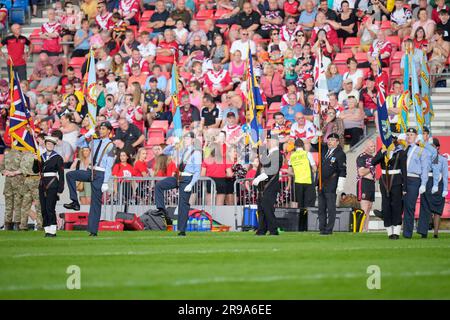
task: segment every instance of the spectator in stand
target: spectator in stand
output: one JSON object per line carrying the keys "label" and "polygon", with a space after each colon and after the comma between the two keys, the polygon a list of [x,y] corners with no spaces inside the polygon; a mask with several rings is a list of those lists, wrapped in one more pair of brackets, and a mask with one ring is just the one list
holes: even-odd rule
{"label": "spectator in stand", "polygon": [[195,36],[193,39],[193,45],[189,46],[187,49],[188,58],[186,62],[188,65],[190,61],[198,61],[202,62],[209,57],[209,51],[206,45],[202,44],[202,40],[200,36]]}
{"label": "spectator in stand", "polygon": [[426,9],[425,9],[420,8],[418,14],[418,19],[412,26],[410,37],[413,37],[416,30],[420,27],[424,28],[426,36],[426,39],[431,40],[434,34],[436,26],[436,23],[428,17]]}
{"label": "spectator in stand", "polygon": [[375,86],[375,78],[372,76],[370,76],[366,78],[365,86],[361,89],[360,94],[359,107],[364,110],[365,115],[368,117],[373,117],[375,112],[377,108],[377,90]]}
{"label": "spectator in stand", "polygon": [[310,144],[311,140],[315,137],[316,133],[316,129],[311,121],[307,120],[302,112],[298,112],[295,117],[296,122],[292,124],[290,133],[291,137],[295,138],[296,139],[302,139],[306,144]]}
{"label": "spectator in stand", "polygon": [[[125,69],[129,76],[132,72],[132,66],[137,64],[142,74],[146,75],[147,77],[150,72],[149,67],[149,62],[141,56],[141,52],[137,49],[133,49],[132,52],[131,57],[128,61],[126,65]],[[145,79],[144,82],[145,84]]]}
{"label": "spectator in stand", "polygon": [[[91,150],[87,147],[81,147],[78,152],[78,157],[74,161],[70,167],[70,170],[88,170],[91,162]],[[80,181],[77,181],[76,185],[81,206],[82,205],[90,205],[91,201],[91,184]]]}
{"label": "spectator in stand", "polygon": [[361,208],[365,214],[365,219],[363,229],[364,233],[369,231],[370,212],[372,208],[373,203],[375,200],[375,167],[371,163],[372,160],[375,154],[376,148],[375,144],[373,140],[370,139],[366,141],[364,152],[358,156],[356,160],[357,172],[357,186],[356,191],[358,199],[361,204]]}
{"label": "spectator in stand", "polygon": [[[428,53],[431,53],[431,57],[428,62],[430,69],[431,74],[438,74],[442,73],[445,68],[450,52],[450,42],[444,40],[444,30],[439,29],[433,37],[431,41],[430,45],[428,49]],[[436,80],[436,76],[432,76],[431,87],[434,87]]]}
{"label": "spectator in stand", "polygon": [[229,111],[226,115],[226,120],[224,121],[225,125],[222,129],[225,135],[225,142],[228,146],[237,145],[243,137],[242,132],[242,127],[238,124],[238,119],[235,114],[236,113],[230,112]]}
{"label": "spectator in stand", "polygon": [[287,18],[286,23],[287,24],[283,25],[279,32],[280,32],[280,36],[282,41],[288,42],[292,48],[292,45],[296,39],[296,35],[298,31],[302,30],[301,26],[297,24],[297,21],[295,17],[291,16]]}
{"label": "spectator in stand", "polygon": [[164,112],[164,106],[165,96],[164,92],[157,88],[157,81],[155,78],[151,78],[149,82],[150,86],[149,90],[145,93],[144,97],[145,115],[148,126],[149,128],[154,120],[169,120],[168,116],[166,112]]}
{"label": "spectator in stand", "polygon": [[270,128],[271,135],[276,134],[278,137],[280,144],[287,142],[289,140],[291,128],[291,121],[287,120],[286,119],[282,112],[277,112],[273,115],[273,119],[275,120],[273,125],[271,129]]}
{"label": "spectator in stand", "polygon": [[314,5],[314,2],[310,0],[305,1],[305,10],[302,11],[299,17],[298,24],[307,35],[310,36],[314,27],[317,13],[317,11]]}
{"label": "spectator in stand", "polygon": [[149,90],[150,86],[150,79],[154,78],[157,79],[157,88],[162,91],[165,91],[167,87],[167,81],[166,77],[162,73],[162,71],[161,66],[155,64],[152,68],[152,73],[153,74],[148,77],[144,87],[145,90]]}
{"label": "spectator in stand", "polygon": [[119,52],[125,62],[129,62],[128,61],[132,55],[133,51],[134,50],[138,50],[139,42],[135,40],[135,38],[134,31],[131,29],[127,29],[125,33],[125,39],[123,42]]}
{"label": "spectator in stand", "polygon": [[[175,40],[175,35],[172,29],[166,29],[164,32],[164,39],[159,42],[156,51],[156,64],[163,66],[165,71],[170,72],[173,63],[178,61],[178,44]],[[180,0],[178,1],[184,1]]]}
{"label": "spectator in stand", "polygon": [[133,124],[128,122],[127,118],[119,118],[119,128],[115,129],[115,134],[113,142],[116,147],[118,151],[126,151],[129,155],[134,155],[139,147],[144,143],[145,137],[141,131],[139,130],[137,126]]}
{"label": "spectator in stand", "polygon": [[[207,44],[207,37],[205,31],[201,29],[200,28],[197,20],[191,20],[189,25],[189,29],[190,31],[187,38],[187,42],[189,46],[193,46],[195,44],[194,41],[195,38],[199,37],[201,41],[200,45],[201,44],[206,46]],[[199,45],[198,42],[197,45]]]}
{"label": "spectator in stand", "polygon": [[386,105],[388,113],[389,120],[391,132],[395,133],[399,133],[397,126],[398,120],[398,116],[401,111],[401,97],[403,90],[403,86],[397,79],[393,84],[393,93],[386,98]]}
{"label": "spectator in stand", "polygon": [[119,0],[119,9],[118,11],[121,15],[124,20],[130,25],[139,25],[140,9],[140,1],[138,0]]}
{"label": "spectator in stand", "polygon": [[137,150],[136,159],[134,163],[134,172],[136,176],[140,176],[145,177],[149,176],[149,170],[147,166],[147,150],[143,147]]}
{"label": "spectator in stand", "polygon": [[[113,177],[118,178],[129,178],[137,175],[132,164],[131,156],[125,151],[120,151],[117,157],[111,173]],[[117,200],[123,203],[128,203],[131,198],[132,198],[133,194],[132,182],[125,179],[114,179],[114,194]]]}
{"label": "spectator in stand", "polygon": [[319,3],[319,11],[322,11],[326,16],[327,20],[336,21],[337,19],[337,13],[333,10],[328,7],[328,0],[320,0]]}
{"label": "spectator in stand", "polygon": [[90,21],[95,19],[95,17],[97,13],[97,8],[98,0],[84,0],[82,4],[80,4],[80,8],[84,13]]}
{"label": "spectator in stand", "polygon": [[354,55],[358,52],[368,52],[372,43],[376,38],[378,32],[380,28],[377,24],[373,23],[373,17],[367,14],[362,20],[358,30],[357,35],[360,39],[360,45],[352,48],[352,51]]}
{"label": "spectator in stand", "polygon": [[414,42],[414,47],[420,50],[425,50],[425,52],[428,48],[428,41],[425,37],[425,30],[421,27],[417,27],[416,32],[415,31],[413,40]]}
{"label": "spectator in stand", "polygon": [[21,80],[20,84],[21,86],[22,91],[24,95],[29,102],[30,108],[33,109],[34,109],[36,104],[37,98],[36,93],[30,90],[30,86],[28,80]]}
{"label": "spectator in stand", "polygon": [[65,113],[67,114],[62,115],[60,120],[61,124],[61,126],[59,130],[63,133],[63,136],[62,140],[66,142],[71,146],[73,151],[75,152],[77,148],[76,144],[78,139],[80,129],[78,125],[75,123],[73,115],[69,113]]}
{"label": "spectator in stand", "polygon": [[[261,16],[258,12],[254,10],[252,4],[249,2],[244,2],[242,11],[237,11],[236,15],[230,16],[226,15],[217,20],[217,24],[224,24],[231,25],[235,24],[239,26],[241,30],[244,29],[248,31],[250,35],[250,38],[259,30],[261,22]],[[229,37],[232,42],[236,40],[237,36],[237,32],[234,30],[230,30]]]}
{"label": "spectator in stand", "polygon": [[353,88],[353,82],[350,78],[346,78],[348,79],[344,80],[343,90],[339,93],[338,98],[338,103],[342,105],[346,108],[348,107],[348,98],[351,96],[355,97],[359,102],[359,91]]}
{"label": "spectator in stand", "polygon": [[293,122],[294,121],[297,114],[304,111],[304,106],[301,105],[298,101],[297,94],[293,93],[289,93],[291,94],[288,94],[288,104],[284,105],[281,109],[281,112],[284,117],[287,121]]}
{"label": "spectator in stand", "polygon": [[128,23],[123,20],[119,12],[114,12],[111,18],[114,24],[114,25],[112,29],[112,38],[117,41],[121,43],[126,37],[126,32],[128,29]]}
{"label": "spectator in stand", "polygon": [[204,89],[205,93],[211,94],[215,99],[216,101],[220,101],[222,94],[232,90],[233,86],[232,80],[229,73],[223,69],[220,58],[216,58],[212,60],[213,65],[213,69],[207,72],[204,77],[206,86]]}
{"label": "spectator in stand", "polygon": [[286,0],[283,5],[283,8],[286,14],[286,16],[290,17],[294,17],[294,18],[299,16],[300,8],[300,3],[296,0]]}
{"label": "spectator in stand", "polygon": [[277,0],[268,0],[268,7],[261,13],[261,17],[260,21],[262,29],[258,30],[258,34],[264,39],[269,38],[269,34],[271,30],[281,28],[285,16],[284,11],[279,9]]}
{"label": "spectator in stand", "polygon": [[337,33],[335,29],[339,26],[337,23],[326,19],[326,15],[323,12],[319,11],[316,16],[314,28],[313,28],[311,37],[310,42],[313,46],[316,42],[318,37],[319,30],[324,30],[329,44],[331,44],[333,48],[333,52],[340,52],[340,47]]}
{"label": "spectator in stand", "polygon": [[66,92],[66,85],[70,84],[73,87],[75,80],[76,79],[78,79],[75,74],[74,68],[71,66],[69,66],[66,71],[66,74],[61,77],[57,90],[59,92],[62,94],[65,94]]}
{"label": "spectator in stand", "polygon": [[124,60],[120,54],[115,54],[111,62],[111,71],[118,77],[123,78],[125,75],[125,65]]}
{"label": "spectator in stand", "polygon": [[341,12],[339,13],[337,21],[340,27],[336,29],[339,38],[341,38],[345,41],[348,37],[355,37],[357,33],[357,18],[350,6],[348,0],[341,1]]}
{"label": "spectator in stand", "polygon": [[48,54],[48,56],[58,56],[60,53],[62,48],[60,43],[61,41],[61,33],[62,29],[60,23],[56,19],[55,9],[50,9],[47,11],[48,19],[49,21],[43,24],[41,28],[40,37],[43,43],[42,46],[42,51]]}
{"label": "spectator in stand", "polygon": [[437,28],[439,28],[439,24],[442,22],[440,16],[441,11],[447,11],[448,13],[449,7],[445,4],[445,0],[437,0],[436,3],[436,9],[435,7],[432,11],[432,20],[437,24]]}
{"label": "spectator in stand", "polygon": [[332,64],[329,64],[326,73],[327,81],[327,85],[329,92],[339,93],[342,89],[343,77],[339,72],[338,68],[337,67],[334,63],[330,63]]}
{"label": "spectator in stand", "polygon": [[[30,56],[33,51],[33,46],[28,38],[27,38],[21,34],[21,26],[18,24],[13,24],[11,27],[12,34],[3,38],[0,43],[0,56],[6,63],[9,77],[11,76],[9,67],[12,62],[13,69],[18,75],[21,80],[27,80],[27,67],[26,63]],[[6,46],[7,56],[3,53],[1,49],[4,46]],[[1,20],[1,8],[0,10],[0,22]],[[28,47],[28,50],[25,50],[25,47]]]}
{"label": "spectator in stand", "polygon": [[112,30],[114,23],[112,19],[112,13],[108,11],[106,7],[106,3],[102,1],[98,3],[97,8],[97,14],[95,18],[95,21],[98,26],[103,30]]}
{"label": "spectator in stand", "polygon": [[190,103],[196,107],[200,112],[201,110],[202,106],[203,91],[200,83],[196,80],[189,82],[188,87]]}
{"label": "spectator in stand", "polygon": [[390,15],[391,25],[391,31],[393,35],[398,35],[401,40],[403,39],[411,33],[412,17],[411,10],[405,7],[404,0],[395,0],[395,5],[394,9]]}
{"label": "spectator in stand", "polygon": [[241,39],[233,41],[232,45],[231,46],[230,53],[233,55],[236,51],[240,51],[244,56],[245,61],[249,58],[247,54],[250,49],[252,55],[256,55],[256,46],[254,41],[249,39],[249,31],[246,29],[240,29],[239,34]]}
{"label": "spectator in stand", "polygon": [[367,10],[367,14],[371,15],[374,20],[374,21],[379,22],[384,21],[388,21],[390,17],[390,12],[386,7],[386,1],[380,0],[371,0],[372,5],[369,5]]}
{"label": "spectator in stand", "polygon": [[199,127],[200,123],[200,113],[197,107],[194,106],[190,104],[189,96],[188,94],[184,94],[181,98],[180,104],[180,108],[182,127],[184,128],[188,127],[191,131]]}
{"label": "spectator in stand", "polygon": [[203,95],[203,107],[201,111],[201,126],[202,130],[216,129],[220,128],[221,121],[220,114],[220,109],[216,106],[214,102],[214,98],[208,94]]}
{"label": "spectator in stand", "polygon": [[189,25],[190,22],[192,18],[190,11],[186,9],[185,0],[177,0],[176,3],[175,10],[171,11],[169,18],[166,21],[166,26],[171,27],[175,25],[177,20],[181,20],[186,24],[184,25]]}
{"label": "spectator in stand", "polygon": [[328,136],[332,133],[334,133],[338,134],[339,138],[339,145],[343,148],[345,143],[344,134],[345,129],[344,126],[343,120],[337,117],[337,114],[336,109],[328,107],[326,114],[326,117],[324,117],[324,123],[322,128],[323,136],[323,143],[327,143]]}
{"label": "spectator in stand", "polygon": [[171,157],[163,153],[162,153],[155,156],[155,161],[153,166],[151,170],[151,175],[155,177],[171,177],[175,175],[177,171],[177,167],[173,160],[172,161]]}
{"label": "spectator in stand", "polygon": [[264,68],[264,74],[260,80],[260,89],[264,92],[267,102],[267,106],[274,102],[281,102],[282,97],[285,92],[285,81],[282,76],[279,72],[275,70],[274,66],[271,64],[267,64]]}
{"label": "spectator in stand", "polygon": [[151,41],[150,35],[148,31],[144,31],[140,33],[141,44],[138,47],[138,49],[142,58],[146,60],[149,64],[150,65],[148,66],[153,65],[156,55],[156,48],[155,44]]}
{"label": "spectator in stand", "polygon": [[353,88],[357,90],[360,90],[362,86],[364,75],[362,70],[358,68],[358,64],[355,58],[353,57],[352,57],[347,59],[347,65],[349,69],[350,70],[345,73],[344,74],[343,78],[344,80],[349,79],[351,79],[353,84]]}
{"label": "spectator in stand", "polygon": [[350,135],[350,147],[352,147],[360,141],[363,136],[364,132],[363,127],[364,129],[364,113],[361,108],[358,107],[357,103],[357,99],[353,96],[348,96],[348,108],[342,111],[339,117],[343,120],[345,129],[345,135]]}
{"label": "spectator in stand", "polygon": [[388,67],[390,61],[392,50],[392,44],[386,40],[386,32],[382,30],[378,32],[377,37],[372,44],[368,52],[368,61],[358,64],[358,68],[365,68],[370,67],[371,62],[376,60],[381,56],[382,67]]}
{"label": "spectator in stand", "polygon": [[45,95],[46,96],[50,96],[53,91],[57,89],[59,82],[59,77],[54,75],[53,70],[53,66],[48,64],[45,68],[46,74],[40,81],[38,86],[36,88],[37,91]]}
{"label": "spectator in stand", "polygon": [[7,28],[6,27],[8,22],[8,11],[4,3],[0,3],[0,31],[2,31]]}
{"label": "spectator in stand", "polygon": [[90,46],[89,39],[91,35],[92,37],[92,33],[89,29],[89,22],[86,18],[81,21],[81,29],[77,30],[74,37],[74,50],[72,53],[72,57],[82,57],[86,56],[89,52]]}
{"label": "spectator in stand", "polygon": [[244,77],[245,70],[245,66],[246,64],[242,58],[242,54],[238,49],[233,55],[232,61],[230,62],[228,71],[229,71],[231,77],[234,84],[238,84],[242,82]]}
{"label": "spectator in stand", "polygon": [[130,85],[134,82],[140,83],[138,84],[142,87],[144,87],[145,84],[147,79],[147,73],[143,73],[142,74],[141,69],[138,63],[133,63],[132,67],[131,68],[131,75],[128,80],[128,86],[132,86]]}
{"label": "spectator in stand", "polygon": [[150,35],[151,39],[157,37],[164,32],[166,28],[165,24],[169,17],[170,13],[167,11],[163,1],[156,1],[155,6],[155,11],[152,15],[148,24],[147,25],[148,28],[152,28],[153,29],[151,34]]}
{"label": "spectator in stand", "polygon": [[430,19],[432,19],[433,7],[430,5],[428,0],[419,0],[419,5],[414,8],[412,12],[412,15],[413,23],[419,20],[419,12],[421,9],[425,9],[427,14],[427,18]]}
{"label": "spectator in stand", "polygon": [[59,130],[54,130],[51,134],[51,136],[56,138],[57,139],[57,143],[55,147],[54,151],[58,153],[63,159],[64,164],[64,168],[69,169],[72,164],[74,156],[74,150],[70,144],[66,141],[63,140],[63,133]]}
{"label": "spectator in stand", "polygon": [[[61,36],[63,42],[68,42],[72,41],[75,34],[76,30],[80,28],[80,24],[79,15],[75,11],[74,7],[70,2],[66,2],[65,7],[65,11],[60,20],[59,21],[61,24]],[[69,57],[69,44],[64,44],[63,47],[64,57]]]}
{"label": "spectator in stand", "polygon": [[227,44],[224,43],[223,36],[220,34],[215,34],[214,37],[214,45],[211,49],[210,55],[210,59],[212,59],[216,58],[221,59],[221,62],[225,67],[227,69],[228,62],[230,61],[230,50]]}

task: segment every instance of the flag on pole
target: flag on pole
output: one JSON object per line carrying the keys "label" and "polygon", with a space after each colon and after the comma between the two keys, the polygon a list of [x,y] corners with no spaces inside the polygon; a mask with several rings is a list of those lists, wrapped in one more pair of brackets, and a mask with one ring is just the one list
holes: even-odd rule
{"label": "flag on pole", "polygon": [[424,119],[422,107],[422,101],[419,88],[419,70],[416,70],[416,64],[411,59],[410,63],[411,71],[411,78],[412,86],[411,84],[412,92],[412,104],[415,112],[417,131],[420,138],[423,132]]}
{"label": "flag on pole", "polygon": [[95,61],[92,48],[89,53],[88,62],[88,76],[86,90],[86,99],[88,108],[88,112],[87,116],[88,116],[91,128],[95,127],[96,123],[97,109],[97,102],[98,96],[96,80],[96,70]]}
{"label": "flag on pole", "polygon": [[[331,60],[323,55],[321,50],[319,47],[319,52],[317,55],[314,66],[314,81],[315,85],[314,94],[313,124],[314,124],[316,131],[321,130],[321,119],[322,105],[328,106],[329,101],[328,92],[329,94],[326,75],[326,70],[328,66],[331,62]],[[316,135],[311,142],[316,144],[318,139],[317,135]]]}
{"label": "flag on pole", "polygon": [[383,80],[382,73],[381,59],[382,58],[378,57],[378,72],[376,76],[377,99],[377,103],[378,125],[380,136],[383,146],[387,151],[385,159],[386,164],[388,162],[391,156],[391,151],[393,151],[395,146],[394,146],[391,132],[386,103],[386,85]]}
{"label": "flag on pole", "polygon": [[408,49],[403,57],[402,56],[404,69],[403,82],[403,92],[399,99],[397,106],[393,106],[396,107],[398,106],[402,109],[398,117],[397,129],[402,133],[406,133],[406,131],[409,125],[409,109],[412,103],[411,99],[410,82],[410,68],[412,61],[412,56]]}
{"label": "flag on pole", "polygon": [[430,137],[431,135],[431,122],[434,118],[434,114],[432,102],[430,98],[430,72],[428,64],[426,52],[424,50],[421,66],[420,78],[421,82],[422,107],[424,118],[424,123],[430,131]]}
{"label": "flag on pole", "polygon": [[183,134],[183,130],[182,125],[180,107],[179,109],[178,93],[179,95],[178,89],[178,85],[179,81],[178,74],[176,67],[176,66],[175,62],[172,67],[171,82],[171,88],[170,93],[172,98],[171,107],[172,112],[173,116],[174,131],[174,135],[179,138],[181,138]]}
{"label": "flag on pole", "polygon": [[249,140],[253,147],[258,147],[261,143],[261,138],[259,134],[259,127],[258,112],[263,112],[264,108],[264,104],[258,83],[255,77],[253,66],[253,62],[250,49],[248,52],[248,66],[247,89],[247,119],[249,127]]}
{"label": "flag on pole", "polygon": [[11,145],[12,149],[23,151],[27,150],[39,156],[39,150],[38,150],[34,135],[35,129],[33,120],[29,111],[25,97],[20,87],[20,80],[16,72],[12,70],[12,65],[11,68],[11,80],[10,84],[11,88],[10,96],[11,94],[10,119],[10,123],[9,134],[11,138]]}

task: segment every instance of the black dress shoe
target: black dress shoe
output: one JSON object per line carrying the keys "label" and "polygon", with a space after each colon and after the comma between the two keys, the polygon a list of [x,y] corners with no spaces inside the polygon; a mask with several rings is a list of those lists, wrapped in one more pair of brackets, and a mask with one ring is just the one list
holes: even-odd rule
{"label": "black dress shoe", "polygon": [[433,238],[438,238],[438,235],[435,234],[434,236],[433,234]]}
{"label": "black dress shoe", "polygon": [[182,231],[178,233],[178,236],[186,236],[186,232]]}
{"label": "black dress shoe", "polygon": [[384,219],[383,212],[379,210],[375,209],[376,210],[373,210],[374,215],[379,218],[382,219]]}
{"label": "black dress shoe", "polygon": [[400,238],[400,236],[398,235],[394,235],[395,240],[399,240]]}
{"label": "black dress shoe", "polygon": [[89,236],[96,237],[97,237],[97,233],[90,233]]}
{"label": "black dress shoe", "polygon": [[320,235],[328,235],[328,233],[324,231],[320,231]]}
{"label": "black dress shoe", "polygon": [[172,219],[167,216],[164,216],[164,218],[167,226],[168,225],[173,225],[173,223]]}
{"label": "black dress shoe", "polygon": [[45,233],[45,237],[56,237],[56,234]]}
{"label": "black dress shoe", "polygon": [[427,237],[428,236],[424,234],[420,234],[422,239],[426,239]]}
{"label": "black dress shoe", "polygon": [[270,232],[269,235],[278,236],[279,234],[279,232],[277,231],[273,232]]}
{"label": "black dress shoe", "polygon": [[389,238],[391,240],[395,240],[395,235],[390,235]]}
{"label": "black dress shoe", "polygon": [[79,211],[80,209],[80,205],[78,203],[74,202],[71,203],[62,205],[64,206],[63,207],[70,210]]}

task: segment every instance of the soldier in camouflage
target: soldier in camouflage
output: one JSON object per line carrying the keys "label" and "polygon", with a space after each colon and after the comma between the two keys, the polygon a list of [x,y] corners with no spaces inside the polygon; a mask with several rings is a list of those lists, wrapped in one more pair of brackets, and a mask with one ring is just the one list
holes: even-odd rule
{"label": "soldier in camouflage", "polygon": [[26,231],[28,223],[28,218],[33,202],[35,203],[36,215],[36,226],[37,230],[42,230],[42,220],[41,207],[39,197],[39,183],[40,175],[33,172],[34,156],[33,152],[28,151],[23,152],[22,160],[20,166],[20,170],[24,178],[23,189],[23,197],[21,209],[21,220],[20,229]]}
{"label": "soldier in camouflage", "polygon": [[4,191],[3,193],[5,198],[5,230],[20,230],[21,212],[23,193],[23,176],[20,171],[20,165],[22,158],[22,152],[17,150],[11,149],[13,150],[5,150],[4,161],[0,163],[0,172],[5,176]]}

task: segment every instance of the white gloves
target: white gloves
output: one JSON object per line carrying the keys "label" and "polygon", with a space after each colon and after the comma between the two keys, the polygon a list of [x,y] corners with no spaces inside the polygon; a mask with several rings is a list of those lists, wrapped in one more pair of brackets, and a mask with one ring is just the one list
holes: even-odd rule
{"label": "white gloves", "polygon": [[95,130],[96,129],[92,128],[87,132],[86,132],[84,136],[87,138],[89,138],[93,136],[95,132]]}
{"label": "white gloves", "polygon": [[339,177],[338,182],[337,188],[337,192],[340,192],[344,190],[344,186],[345,184],[346,178],[342,177]]}
{"label": "white gloves", "polygon": [[188,184],[184,189],[184,192],[191,192],[192,190],[192,185]]}
{"label": "white gloves", "polygon": [[321,130],[317,130],[316,132],[316,136],[320,137],[323,136],[323,132]]}
{"label": "white gloves", "polygon": [[433,186],[431,191],[432,193],[433,194],[437,192],[438,192],[438,186]]}
{"label": "white gloves", "polygon": [[262,173],[254,179],[252,183],[253,186],[258,186],[258,185],[260,182],[265,180],[269,178],[268,177],[266,173]]}
{"label": "white gloves", "polygon": [[419,189],[419,194],[423,194],[426,190],[426,186],[422,185],[421,185]]}
{"label": "white gloves", "polygon": [[103,183],[101,189],[102,193],[103,193],[109,190],[109,187],[107,183]]}
{"label": "white gloves", "polygon": [[445,198],[448,194],[448,191],[443,191],[442,196],[443,197]]}

